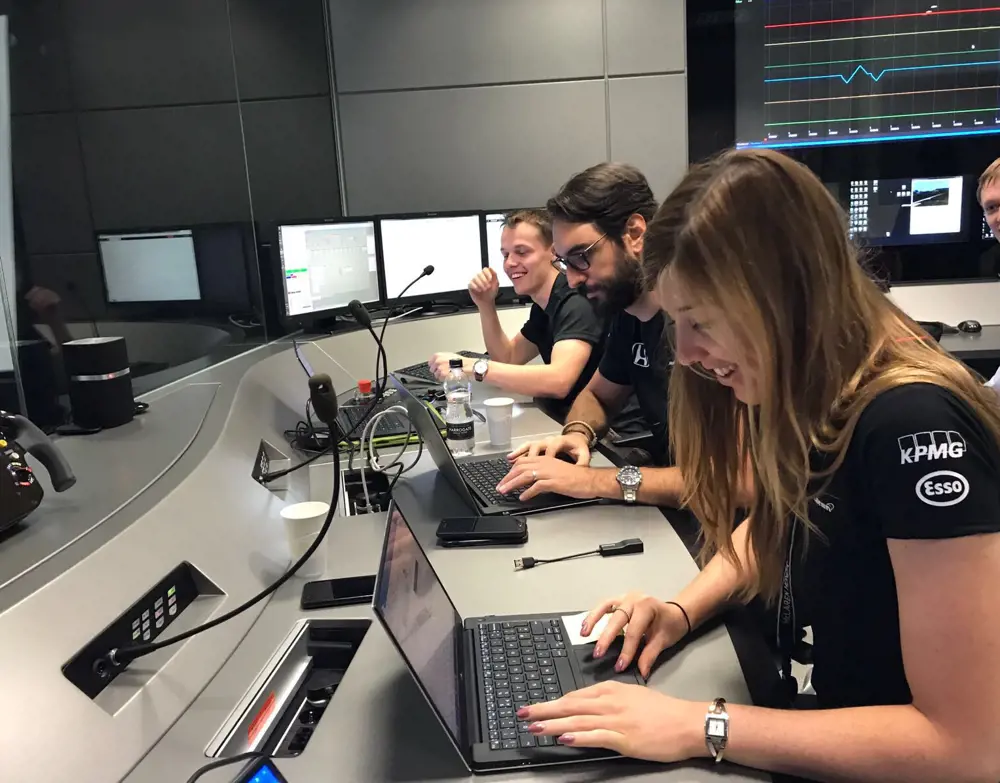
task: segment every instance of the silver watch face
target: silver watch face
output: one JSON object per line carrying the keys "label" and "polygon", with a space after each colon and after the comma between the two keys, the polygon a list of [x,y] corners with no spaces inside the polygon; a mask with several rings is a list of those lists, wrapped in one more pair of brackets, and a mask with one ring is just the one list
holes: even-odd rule
{"label": "silver watch face", "polygon": [[707,723],[706,732],[710,738],[719,739],[726,739],[726,725],[723,719],[709,718]]}
{"label": "silver watch face", "polygon": [[473,366],[474,373],[478,375],[484,375],[488,368],[488,363],[485,359],[477,360]]}
{"label": "silver watch face", "polygon": [[618,471],[617,478],[620,485],[625,488],[630,489],[635,489],[640,486],[642,477],[639,468],[632,466],[624,466]]}

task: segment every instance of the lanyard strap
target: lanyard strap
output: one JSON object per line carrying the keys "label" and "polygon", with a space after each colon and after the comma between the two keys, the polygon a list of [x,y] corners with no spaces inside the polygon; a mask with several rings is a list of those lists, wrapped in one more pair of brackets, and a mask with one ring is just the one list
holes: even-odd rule
{"label": "lanyard strap", "polygon": [[798,525],[793,518],[788,538],[788,548],[782,578],[780,597],[777,614],[776,638],[778,650],[781,656],[781,676],[786,685],[790,686],[793,682],[791,671],[791,658],[796,642],[797,626],[792,581],[792,563],[794,556],[795,536]]}

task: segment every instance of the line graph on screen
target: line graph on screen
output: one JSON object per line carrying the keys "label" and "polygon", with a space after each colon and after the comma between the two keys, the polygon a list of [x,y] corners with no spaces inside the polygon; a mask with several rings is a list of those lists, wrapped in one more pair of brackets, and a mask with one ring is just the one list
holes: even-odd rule
{"label": "line graph on screen", "polygon": [[826,0],[820,1],[772,0],[763,7],[763,142],[775,144],[822,143],[829,144],[942,135],[1000,133],[1000,4],[995,0],[956,0],[933,3],[919,0]]}

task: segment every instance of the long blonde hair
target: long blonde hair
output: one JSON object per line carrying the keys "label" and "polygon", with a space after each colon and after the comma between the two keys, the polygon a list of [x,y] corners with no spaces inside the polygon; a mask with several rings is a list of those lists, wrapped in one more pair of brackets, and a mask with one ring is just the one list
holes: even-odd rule
{"label": "long blonde hair", "polygon": [[[741,466],[752,465],[755,496],[750,508],[748,546],[758,574],[741,597],[759,594],[770,600],[778,593],[790,526],[798,518],[810,531],[809,503],[842,462],[861,412],[879,393],[907,383],[924,382],[944,387],[971,406],[1000,443],[1000,405],[995,394],[934,342],[880,291],[859,264],[857,251],[849,241],[845,214],[814,173],[786,156],[767,150],[730,151],[692,168],[650,222],[644,240],[643,262],[647,276],[664,286],[667,268],[698,300],[718,306],[739,329],[759,360],[759,404],[747,406],[696,367],[675,366],[669,388],[669,427],[672,450],[685,481],[685,502],[702,523],[704,559],[718,551],[735,560],[732,534],[738,511],[737,485]],[[828,468],[813,474],[809,457],[814,450],[829,456]]]}

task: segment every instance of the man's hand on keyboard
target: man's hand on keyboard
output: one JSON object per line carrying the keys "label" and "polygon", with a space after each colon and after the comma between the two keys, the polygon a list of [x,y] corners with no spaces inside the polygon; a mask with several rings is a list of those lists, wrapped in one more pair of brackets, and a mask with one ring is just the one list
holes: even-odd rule
{"label": "man's hand on keyboard", "polygon": [[557,493],[575,498],[586,499],[597,497],[594,482],[594,471],[584,466],[568,463],[562,460],[546,456],[522,456],[515,461],[510,471],[497,486],[497,491],[504,494],[522,490],[519,500],[526,501],[541,493],[548,492]]}
{"label": "man's hand on keyboard", "polygon": [[461,359],[463,362],[463,368],[464,372],[471,375],[473,371],[474,360],[469,358],[463,357],[455,353],[440,352],[433,355],[428,363],[429,368],[436,378],[443,381],[450,371],[449,363],[451,359]]}

